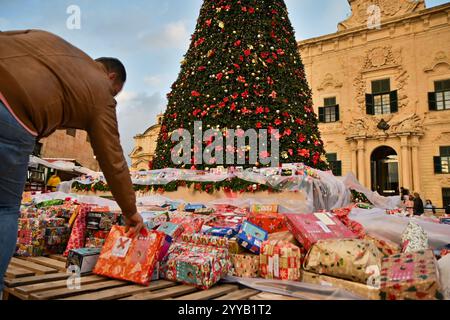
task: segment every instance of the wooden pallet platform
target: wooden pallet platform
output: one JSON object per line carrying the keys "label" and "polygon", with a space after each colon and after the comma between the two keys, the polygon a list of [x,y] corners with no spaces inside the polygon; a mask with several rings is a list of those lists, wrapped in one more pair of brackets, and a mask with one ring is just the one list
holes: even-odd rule
{"label": "wooden pallet platform", "polygon": [[[13,258],[6,274],[5,281],[5,287],[3,299],[38,300],[161,300],[165,299],[188,300],[247,300],[258,296],[261,292],[232,284],[219,284],[208,290],[200,290],[190,286],[164,280],[154,281],[147,287],[136,285],[128,282],[111,279],[91,274],[83,275],[80,280],[80,285],[77,289],[70,277],[72,275],[66,273],[65,258],[59,255],[47,257]],[[68,282],[72,285],[73,289],[68,288]]]}

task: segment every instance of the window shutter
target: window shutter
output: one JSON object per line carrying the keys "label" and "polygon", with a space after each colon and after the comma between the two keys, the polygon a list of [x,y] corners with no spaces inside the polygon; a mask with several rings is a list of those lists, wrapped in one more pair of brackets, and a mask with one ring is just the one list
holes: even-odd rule
{"label": "window shutter", "polygon": [[373,96],[370,94],[366,94],[366,113],[369,115],[374,115],[374,105]]}
{"label": "window shutter", "polygon": [[397,91],[394,91],[390,92],[390,103],[391,113],[397,113],[398,111],[398,96]]}
{"label": "window shutter", "polygon": [[325,108],[323,107],[319,107],[319,122],[324,123],[325,121]]}
{"label": "window shutter", "polygon": [[337,161],[334,163],[335,169],[335,176],[339,177],[342,176],[342,161]]}
{"label": "window shutter", "polygon": [[441,157],[437,156],[435,157],[434,158],[434,166],[435,174],[441,174],[442,172],[442,166]]}
{"label": "window shutter", "polygon": [[339,105],[336,105],[335,108],[335,115],[336,121],[340,121],[340,110]]}
{"label": "window shutter", "polygon": [[428,94],[428,98],[429,110],[432,111],[437,111],[436,94],[435,92],[429,92]]}

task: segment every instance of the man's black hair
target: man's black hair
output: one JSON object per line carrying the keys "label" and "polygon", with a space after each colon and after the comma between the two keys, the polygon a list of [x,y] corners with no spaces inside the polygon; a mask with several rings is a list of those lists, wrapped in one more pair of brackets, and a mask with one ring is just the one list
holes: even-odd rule
{"label": "man's black hair", "polygon": [[125,82],[127,77],[126,70],[124,66],[121,61],[115,58],[105,57],[100,58],[96,59],[96,61],[102,63],[108,71],[109,72],[116,73],[121,81]]}

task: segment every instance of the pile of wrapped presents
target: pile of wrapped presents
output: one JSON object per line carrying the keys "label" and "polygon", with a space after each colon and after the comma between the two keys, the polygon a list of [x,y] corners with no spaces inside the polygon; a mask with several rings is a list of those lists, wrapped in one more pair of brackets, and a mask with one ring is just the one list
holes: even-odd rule
{"label": "pile of wrapped presents", "polygon": [[417,224],[411,221],[402,236],[402,243],[397,243],[376,234],[368,234],[362,225],[348,217],[353,207],[328,211],[303,214],[279,214],[278,205],[251,205],[247,206],[187,204],[168,201],[162,205],[147,205],[138,208],[147,226],[138,236],[131,238],[127,237],[121,213],[105,207],[78,203],[68,199],[47,201],[22,207],[16,254],[22,256],[61,254],[67,255],[67,265],[81,273],[91,273],[144,285],[158,279],[164,279],[194,286],[206,290],[225,278],[234,277],[297,281],[342,289],[364,299],[401,300],[430,300],[447,298],[438,270],[438,260],[447,257],[449,246],[432,250],[429,245],[426,232]]}

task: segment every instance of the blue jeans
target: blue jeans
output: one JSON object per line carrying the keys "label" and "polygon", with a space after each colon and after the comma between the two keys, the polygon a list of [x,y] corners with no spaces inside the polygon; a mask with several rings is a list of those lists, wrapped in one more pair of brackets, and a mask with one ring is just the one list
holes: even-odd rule
{"label": "blue jeans", "polygon": [[15,251],[18,229],[18,220],[19,216],[21,199],[25,184],[30,154],[32,153],[37,139],[34,137],[21,126],[0,100],[0,293],[3,291],[4,275],[11,259]]}

